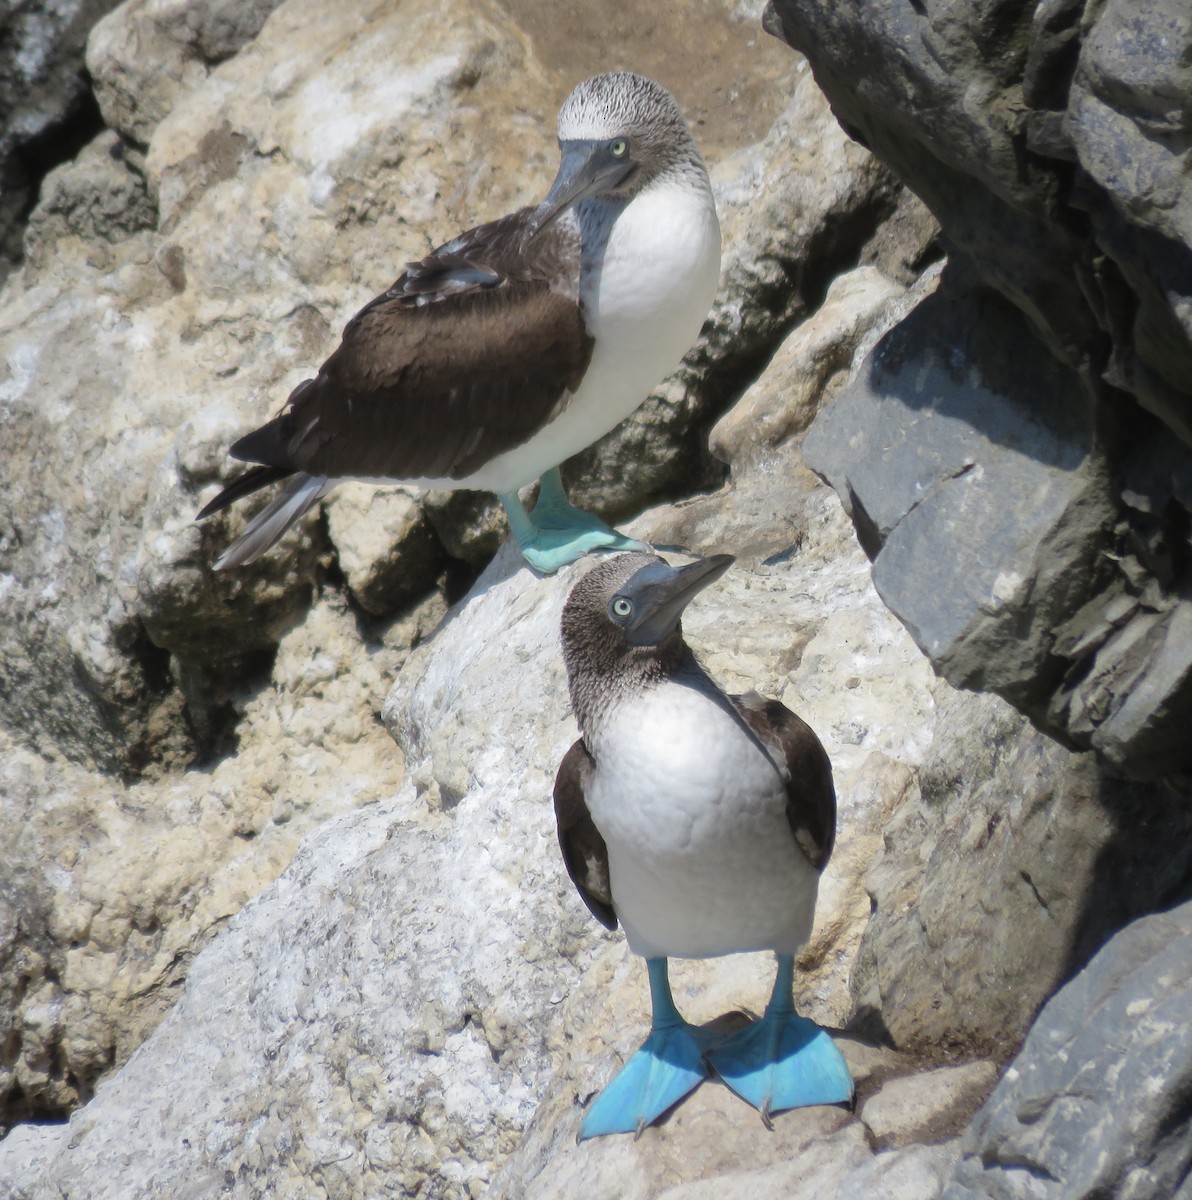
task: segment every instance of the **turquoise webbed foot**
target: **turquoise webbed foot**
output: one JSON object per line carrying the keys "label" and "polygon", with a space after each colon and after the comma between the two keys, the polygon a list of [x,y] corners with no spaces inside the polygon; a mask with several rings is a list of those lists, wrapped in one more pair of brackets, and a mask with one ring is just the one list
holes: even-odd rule
{"label": "turquoise webbed foot", "polygon": [[708,1074],[700,1045],[691,1027],[685,1024],[653,1032],[590,1106],[581,1125],[580,1139],[615,1133],[639,1133],[695,1089]]}
{"label": "turquoise webbed foot", "polygon": [[763,1017],[721,1043],[707,1055],[711,1066],[729,1088],[758,1109],[768,1127],[770,1114],[790,1108],[851,1102],[854,1086],[848,1067],[830,1035],[809,1019],[799,1016],[794,1010],[791,989],[793,958],[779,955],[779,969],[773,995]]}
{"label": "turquoise webbed foot", "polygon": [[515,495],[506,494],[499,497],[507,513],[511,531],[524,558],[536,570],[543,574],[550,574],[596,550],[636,551],[649,550],[648,546],[613,529],[598,518],[571,505],[564,493],[558,469],[554,468],[542,476],[538,501],[532,513],[528,513]]}
{"label": "turquoise webbed foot", "polygon": [[617,1133],[640,1133],[697,1087],[709,1074],[698,1032],[683,1020],[674,1005],[670,994],[665,958],[648,960],[653,1008],[653,1021],[650,1035],[588,1109],[581,1126],[579,1139]]}

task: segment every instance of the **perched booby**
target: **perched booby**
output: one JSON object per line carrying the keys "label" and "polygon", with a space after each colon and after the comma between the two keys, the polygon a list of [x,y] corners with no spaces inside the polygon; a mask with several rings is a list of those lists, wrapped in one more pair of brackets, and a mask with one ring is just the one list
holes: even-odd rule
{"label": "perched booby", "polygon": [[[651,1034],[587,1111],[579,1136],[640,1131],[696,1087],[711,1069],[769,1121],[769,1113],[791,1107],[849,1102],[854,1087],[846,1064],[829,1035],[793,1009],[793,956],[811,933],[819,876],[835,843],[835,799],[828,756],[810,727],[776,700],[726,694],[707,674],[683,639],[679,618],[693,596],[724,573],[734,560],[721,554],[675,569],[653,555],[625,554],[600,563],[575,585],[563,609],[562,644],[573,709],[582,734],[563,759],[553,788],[559,839],[568,872],[591,912],[610,930],[622,923],[631,949],[647,961],[653,1013]],[[767,949],[777,954],[777,979],[763,1017],[718,1043],[685,1022],[674,1005],[667,976],[668,957],[702,958]]]}
{"label": "perched booby", "polygon": [[[719,275],[720,233],[707,172],[676,101],[662,86],[637,74],[620,72],[595,76],[575,88],[558,115],[561,166],[545,201],[463,233],[413,265],[348,323],[339,346],[315,376],[296,386],[280,415],[232,445],[231,456],[255,464],[200,511],[199,520],[269,483],[289,481],[217,561],[219,568],[253,561],[338,481],[347,478],[493,491],[505,507],[513,535],[530,565],[548,573],[596,548],[643,548],[567,502],[557,467],[632,413],[694,342],[711,305]],[[517,490],[540,477],[539,503],[530,515],[518,501]]]}

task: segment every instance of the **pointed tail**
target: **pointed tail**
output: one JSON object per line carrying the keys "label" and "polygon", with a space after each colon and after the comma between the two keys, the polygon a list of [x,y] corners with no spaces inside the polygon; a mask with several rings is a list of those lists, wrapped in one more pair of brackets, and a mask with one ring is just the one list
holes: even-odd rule
{"label": "pointed tail", "polygon": [[[285,488],[258,514],[251,520],[244,533],[229,546],[215,563],[215,569],[222,570],[253,562],[268,550],[285,532],[334,486],[335,480],[299,473],[293,476]],[[260,467],[251,470],[227,488],[199,513],[195,519],[201,519],[224,508],[235,500],[290,473],[280,468]]]}

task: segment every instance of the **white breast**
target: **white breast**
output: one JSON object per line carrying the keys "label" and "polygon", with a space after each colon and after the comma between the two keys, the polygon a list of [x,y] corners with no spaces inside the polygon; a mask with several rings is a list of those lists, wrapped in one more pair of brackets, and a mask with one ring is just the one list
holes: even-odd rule
{"label": "white breast", "polygon": [[466,486],[501,492],[516,490],[596,441],[636,409],[656,385],[676,367],[697,338],[715,295],[720,269],[720,231],[710,191],[687,182],[671,183],[659,181],[635,198],[612,224],[602,261],[586,274],[581,297],[595,341],[592,358],[582,383],[558,417],[529,443],[492,460],[466,481]]}
{"label": "white breast", "polygon": [[739,951],[767,949],[793,954],[809,937],[819,877],[798,850],[786,817],[786,784],[772,760],[736,718],[699,689],[669,682],[623,704],[592,741],[597,768],[587,799],[591,815],[608,846],[613,903],[634,952],[646,956],[710,957]]}

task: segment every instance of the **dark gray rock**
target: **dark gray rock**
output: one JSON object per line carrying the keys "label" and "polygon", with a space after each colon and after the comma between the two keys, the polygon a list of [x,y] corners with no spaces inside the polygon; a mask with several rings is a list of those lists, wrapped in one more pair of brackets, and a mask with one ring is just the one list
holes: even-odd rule
{"label": "dark gray rock", "polygon": [[[1116,770],[1139,779],[1184,776],[1192,769],[1192,652],[1188,650],[1192,588],[1192,450],[1192,146],[1187,135],[1192,109],[1192,12],[1182,0],[977,1],[963,6],[871,4],[855,0],[772,0],[766,26],[806,55],[839,120],[921,197],[938,220],[950,256],[945,295],[889,339],[885,351],[908,364],[903,376],[888,360],[874,364],[896,388],[952,390],[953,418],[975,424],[971,440],[998,442],[998,453],[971,454],[970,439],[948,432],[946,452],[936,424],[883,410],[880,421],[830,412],[808,444],[838,488],[872,557],[879,590],[943,673],[966,686],[995,689],[1066,743],[1095,750]],[[959,339],[964,359],[1000,372],[1002,396],[993,430],[988,402],[968,413],[969,387],[940,366],[947,341]],[[995,314],[990,291],[1020,311],[1020,319]],[[1013,462],[1020,446],[1034,462]]]}
{"label": "dark gray rock", "polygon": [[1188,1096],[1192,1088],[1192,992],[1187,965],[1192,957],[1192,903],[1142,919],[1115,936],[1090,964],[1045,1006],[1019,1054],[964,1137],[964,1153],[943,1200],[1043,1200],[1098,1196],[1148,1200],[1184,1200],[1192,1194],[1192,1127],[1188,1119]]}
{"label": "dark gray rock", "polygon": [[1188,372],[1192,362],[1192,117],[1192,11],[1184,0],[1108,0],[1095,15],[1082,43],[1064,124],[1080,167],[1072,204],[1088,213],[1093,240],[1120,273],[1120,280],[1105,285],[1102,321],[1112,332],[1112,350],[1106,373],[1112,383],[1127,390],[1175,429],[1186,442],[1192,442],[1192,404]]}
{"label": "dark gray rock", "polygon": [[1069,753],[991,696],[979,708],[956,694],[939,696],[935,737],[917,772],[913,795],[884,826],[882,845],[864,879],[873,910],[851,978],[858,1032],[888,1040],[900,1049],[929,1056],[982,1054],[1002,1060],[1018,1046],[1039,1008],[1119,927],[1177,896],[1192,872],[1192,814],[1184,796],[1173,790],[1115,780],[1099,769],[1093,756]]}
{"label": "dark gray rock", "polygon": [[874,563],[874,586],[940,671],[953,685],[996,692],[1023,708],[1037,707],[1054,684],[1053,629],[1073,614],[1106,571],[1099,553],[1116,513],[1104,463],[1096,452],[1096,433],[1075,378],[1035,341],[1019,312],[994,294],[957,296],[946,287],[925,301],[882,340],[854,380],[820,416],[805,443],[804,460],[836,487]]}

